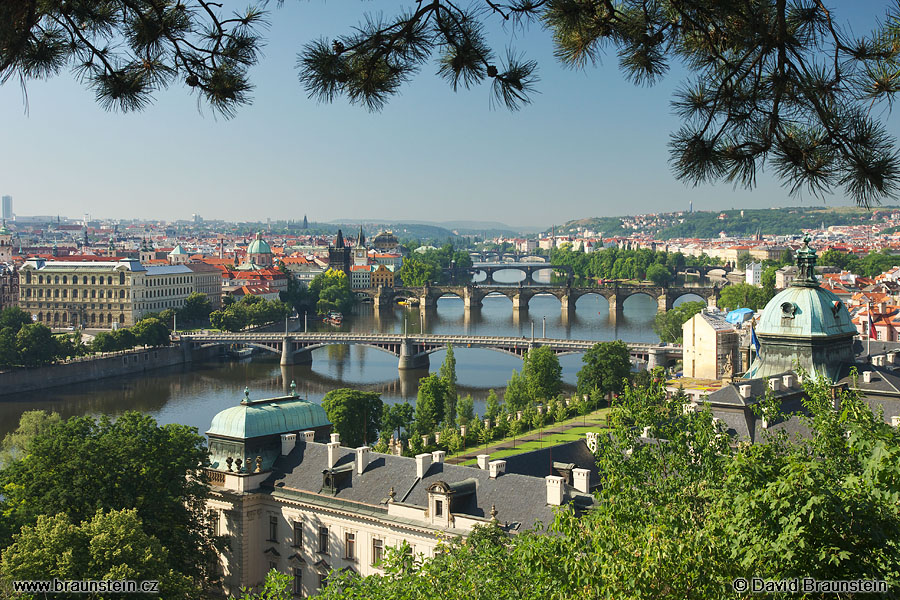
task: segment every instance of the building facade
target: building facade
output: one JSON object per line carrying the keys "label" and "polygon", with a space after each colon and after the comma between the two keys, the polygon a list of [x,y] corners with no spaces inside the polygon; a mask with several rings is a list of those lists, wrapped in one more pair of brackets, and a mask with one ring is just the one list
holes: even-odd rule
{"label": "building facade", "polygon": [[446,464],[443,451],[419,454],[414,458],[374,453],[367,447],[343,448],[320,405],[301,400],[293,390],[291,396],[251,402],[247,391],[241,404],[216,414],[209,431],[210,465],[206,472],[212,488],[207,507],[215,533],[228,538],[227,548],[218,555],[223,593],[235,596],[241,587],[258,588],[271,568],[291,575],[294,597],[313,596],[334,570],[350,570],[361,575],[382,574],[381,561],[389,547],[404,547],[415,556],[432,557],[444,538],[469,534],[475,526],[495,522],[511,535],[530,529],[537,522],[550,523],[555,506],[572,503],[578,510],[591,506],[590,470],[571,468],[571,479],[556,474],[543,477],[507,473],[504,460],[488,461],[486,454],[479,458],[480,468]]}
{"label": "building facade", "polygon": [[8,264],[0,264],[0,310],[9,307],[18,305],[19,289],[19,274],[17,269]]}
{"label": "building facade", "polygon": [[200,262],[198,263],[191,263],[186,265],[194,274],[193,279],[194,291],[205,295],[209,300],[213,310],[219,310],[222,306],[222,279],[220,270],[214,266]]}
{"label": "building facade", "polygon": [[139,261],[128,259],[113,261],[59,260],[29,259],[19,271],[19,307],[31,314],[35,322],[58,328],[75,327],[109,329],[116,323],[120,326],[130,326],[136,322],[133,301],[135,279],[144,276],[146,269]]}
{"label": "building facade", "polygon": [[685,377],[692,377],[711,380],[734,376],[742,370],[740,355],[740,333],[733,325],[725,320],[724,315],[704,309],[683,324],[683,360]]}

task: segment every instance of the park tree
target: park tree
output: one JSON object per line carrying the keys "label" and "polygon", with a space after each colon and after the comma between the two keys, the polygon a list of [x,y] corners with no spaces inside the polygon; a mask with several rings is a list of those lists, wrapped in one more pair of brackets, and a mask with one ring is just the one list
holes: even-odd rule
{"label": "park tree", "polygon": [[665,312],[658,312],[654,318],[654,322],[653,327],[655,332],[659,337],[662,342],[672,343],[681,342],[682,338],[682,327],[687,321],[706,307],[706,303],[702,301],[686,302]]}
{"label": "park tree", "polygon": [[354,297],[349,278],[342,270],[330,269],[325,272],[316,276],[310,286],[312,290],[316,290],[317,295],[316,310],[320,313],[326,313],[332,311],[347,312],[353,307]]}
{"label": "park tree", "polygon": [[589,394],[594,390],[599,390],[602,394],[618,393],[622,391],[625,382],[630,375],[631,369],[630,355],[628,345],[620,340],[610,342],[603,342],[596,344],[586,352],[583,358],[583,365],[577,375],[577,388],[580,395]]}
{"label": "park tree", "polygon": [[377,440],[379,430],[382,425],[382,419],[384,410],[382,401],[378,393],[361,391],[347,388],[342,388],[329,391],[322,400],[322,405],[334,427],[335,432],[340,433],[342,445],[353,447],[358,447]]}
{"label": "park tree", "polygon": [[759,310],[763,308],[771,298],[766,289],[745,283],[739,283],[724,287],[720,293],[718,303],[720,307],[726,310],[731,310],[739,308],[749,308],[753,310]]}
{"label": "park tree", "polygon": [[3,309],[0,313],[0,329],[10,328],[14,333],[18,333],[19,329],[26,325],[32,324],[32,320],[31,315],[20,308],[15,306],[11,306]]}
{"label": "park tree", "polygon": [[474,400],[470,394],[464,397],[459,399],[458,408],[458,412],[456,420],[456,424],[460,426],[469,425],[475,417],[474,406]]}
{"label": "park tree", "polygon": [[15,430],[7,433],[0,444],[0,469],[6,463],[28,451],[29,445],[33,439],[61,421],[60,415],[55,412],[50,413],[40,410],[29,410],[22,413],[18,425]]}
{"label": "park tree", "polygon": [[504,393],[504,401],[511,411],[517,411],[523,409],[532,402],[533,396],[531,396],[526,379],[515,370],[513,370]]}
{"label": "park tree", "polygon": [[522,375],[526,382],[527,388],[532,398],[548,400],[556,397],[562,387],[562,369],[558,358],[551,348],[547,346],[541,346],[529,350],[524,357]]}
{"label": "park tree", "polygon": [[13,543],[2,551],[2,585],[9,590],[13,581],[50,579],[79,580],[125,579],[160,582],[158,591],[161,597],[186,599],[198,597],[192,580],[171,567],[170,553],[157,538],[146,533],[142,522],[135,509],[98,510],[91,518],[75,524],[65,512],[52,515],[39,515],[34,525],[26,525],[14,538]]}
{"label": "park tree", "polygon": [[146,346],[165,346],[170,344],[170,329],[159,319],[150,317],[140,320],[131,328],[139,344]]}
{"label": "park tree", "polygon": [[0,328],[0,368],[10,367],[18,364],[19,358],[16,332],[10,327]]}
{"label": "park tree", "polygon": [[3,526],[0,547],[7,547],[13,540],[12,536],[27,526],[34,526],[41,515],[52,516],[62,514],[74,525],[90,521],[98,511],[135,510],[143,532],[159,541],[168,551],[163,563],[170,570],[190,578],[197,589],[203,588],[212,548],[205,517],[208,489],[202,467],[208,459],[204,438],[193,428],[172,424],[159,426],[153,418],[136,412],[127,412],[115,418],[72,417],[66,421],[43,423],[36,432],[29,432],[25,449],[0,469],[0,513]]}
{"label": "park tree", "polygon": [[457,381],[456,368],[456,361],[453,349],[452,344],[448,344],[445,358],[440,368],[439,374],[446,386],[447,393],[445,402],[443,419],[445,423],[452,423],[456,421],[457,401],[458,398],[456,385]]}
{"label": "park tree", "polygon": [[[893,196],[900,176],[895,142],[871,105],[891,103],[899,88],[895,84],[900,46],[894,42],[900,29],[893,13],[869,35],[853,36],[838,17],[839,12],[824,3],[685,1],[526,0],[480,1],[467,5],[439,0],[399,7],[393,14],[366,15],[350,33],[307,41],[298,54],[299,80],[311,97],[328,103],[339,97],[377,111],[433,58],[439,75],[454,90],[489,82],[493,101],[514,110],[530,102],[537,89],[538,63],[511,48],[500,53],[489,40],[488,27],[495,23],[510,25],[510,34],[537,23],[552,37],[556,56],[566,67],[581,68],[600,62],[606,50],[615,51],[625,78],[641,86],[662,80],[675,59],[687,69],[688,78],[676,91],[672,106],[683,123],[670,137],[670,160],[676,177],[692,185],[723,180],[749,188],[755,186],[758,172],[767,163],[792,193],[824,194],[837,188],[864,206]],[[257,5],[235,14],[205,0],[153,3],[112,0],[100,3],[30,0],[4,3],[0,17],[0,82],[16,81],[24,85],[69,71],[91,90],[103,108],[130,112],[148,107],[157,92],[179,81],[219,114],[231,116],[251,99],[252,84],[247,70],[257,62],[266,20],[274,17]]]}
{"label": "park tree", "polygon": [[16,335],[16,347],[19,360],[24,366],[31,367],[49,364],[57,357],[58,347],[50,329],[41,323],[30,323],[21,327]]}
{"label": "park tree", "polygon": [[485,417],[495,421],[501,412],[501,406],[497,395],[494,389],[490,389],[485,404]]}
{"label": "park tree", "polygon": [[447,393],[447,386],[443,379],[436,374],[432,374],[419,380],[419,384],[415,409],[415,422],[416,432],[420,435],[428,435],[434,432],[443,419],[445,412],[445,404]]}
{"label": "park tree", "polygon": [[658,263],[654,263],[647,268],[646,275],[646,279],[651,281],[658,286],[666,286],[672,281],[672,273],[666,266]]}
{"label": "park tree", "polygon": [[435,264],[415,256],[410,256],[404,260],[398,272],[398,274],[404,286],[411,287],[420,287],[428,285],[436,279],[438,275],[438,271]]}
{"label": "park tree", "polygon": [[383,432],[396,432],[396,439],[402,439],[401,433],[404,429],[408,434],[412,429],[412,424],[415,418],[415,414],[413,406],[406,402],[385,406],[383,412],[381,428]]}
{"label": "park tree", "polygon": [[193,292],[185,299],[184,304],[179,311],[179,315],[187,322],[206,321],[212,311],[212,305],[208,297],[204,294],[197,292]]}
{"label": "park tree", "polygon": [[736,269],[740,271],[745,270],[747,266],[753,262],[753,258],[748,251],[742,251],[738,253],[736,260]]}

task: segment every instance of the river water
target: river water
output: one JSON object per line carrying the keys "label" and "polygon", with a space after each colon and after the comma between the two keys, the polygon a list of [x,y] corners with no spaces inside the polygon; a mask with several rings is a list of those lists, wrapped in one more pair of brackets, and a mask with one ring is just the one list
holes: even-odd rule
{"label": "river water", "polygon": [[[240,402],[246,386],[254,399],[286,394],[291,381],[295,381],[300,395],[317,402],[331,389],[350,387],[380,392],[385,402],[415,401],[418,378],[428,374],[424,371],[397,371],[398,358],[373,348],[337,345],[313,350],[313,365],[279,366],[280,355],[263,353],[244,360],[221,359],[156,370],[146,373],[24,393],[9,391],[0,398],[0,437],[14,429],[22,412],[29,410],[57,411],[64,417],[76,415],[117,415],[131,409],[149,414],[162,423],[183,423],[205,432],[216,412]],[[652,323],[657,309],[655,300],[640,294],[627,299],[619,318],[611,318],[606,300],[593,294],[580,298],[568,317],[563,315],[557,298],[544,295],[532,298],[528,311],[514,315],[510,299],[501,296],[485,298],[482,308],[465,313],[462,300],[451,296],[439,300],[436,309],[425,311],[400,307],[375,313],[371,305],[359,305],[344,321],[341,331],[418,332],[531,337],[533,324],[535,337],[540,337],[545,329],[546,337],[603,341],[621,339],[627,342],[657,342]],[[521,369],[521,359],[498,352],[482,349],[455,348],[459,393],[472,395],[479,414],[490,388],[502,389],[514,369]],[[565,384],[574,386],[582,355],[560,356]],[[438,370],[446,352],[432,353],[430,371]],[[334,329],[329,324],[309,322],[309,329]],[[686,295],[675,304],[699,298]]]}

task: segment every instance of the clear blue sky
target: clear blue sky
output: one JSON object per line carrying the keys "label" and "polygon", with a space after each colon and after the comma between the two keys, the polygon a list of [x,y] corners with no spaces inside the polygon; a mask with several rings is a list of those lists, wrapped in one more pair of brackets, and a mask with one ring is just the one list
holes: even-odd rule
{"label": "clear blue sky", "polygon": [[[677,70],[654,88],[636,87],[623,79],[614,55],[608,55],[600,66],[582,71],[565,70],[554,60],[548,33],[535,26],[522,35],[496,28],[494,38],[501,50],[506,41],[539,61],[541,81],[533,104],[516,113],[490,107],[488,85],[454,94],[429,65],[380,114],[341,101],[328,105],[309,100],[297,80],[296,54],[308,39],[345,33],[367,11],[395,11],[396,2],[341,0],[287,0],[281,10],[272,5],[264,59],[250,72],[256,86],[253,105],[241,108],[234,120],[216,118],[179,85],[158,94],[154,104],[140,113],[108,113],[67,73],[48,82],[31,82],[28,88],[29,112],[25,114],[21,91],[14,80],[0,89],[0,193],[13,195],[15,213],[124,218],[187,218],[193,213],[232,220],[309,218],[318,221],[351,218],[390,220],[497,220],[513,225],[543,226],[576,218],[686,209],[692,199],[695,210],[821,204],[815,197],[794,198],[765,174],[754,191],[734,190],[731,185],[688,187],[674,179],[667,164],[667,136],[678,124],[668,103],[682,76]],[[837,4],[838,16],[862,32],[883,16],[887,2],[864,0]],[[889,118],[891,132],[900,134],[900,119]],[[827,204],[847,204],[845,199],[834,197]]]}

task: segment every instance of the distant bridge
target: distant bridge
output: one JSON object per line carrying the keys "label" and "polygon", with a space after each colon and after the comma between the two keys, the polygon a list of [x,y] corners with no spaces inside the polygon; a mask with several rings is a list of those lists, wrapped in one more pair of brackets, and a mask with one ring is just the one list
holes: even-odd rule
{"label": "distant bridge", "polygon": [[657,302],[658,311],[663,312],[673,308],[675,300],[686,295],[695,295],[704,299],[710,307],[716,307],[720,287],[666,287],[647,285],[615,285],[587,288],[563,286],[497,286],[469,284],[462,286],[391,287],[365,288],[354,290],[361,300],[372,301],[376,309],[391,306],[399,300],[413,298],[417,299],[421,308],[430,308],[435,306],[439,298],[446,296],[455,296],[462,298],[466,309],[481,307],[484,298],[490,294],[498,294],[511,298],[513,310],[527,310],[530,300],[540,294],[549,294],[560,300],[562,312],[574,310],[577,300],[583,296],[592,294],[604,297],[608,301],[610,313],[614,315],[621,314],[625,300],[632,295],[641,294],[651,297]]}
{"label": "distant bridge", "polygon": [[501,271],[505,271],[509,270],[522,272],[525,276],[522,284],[529,284],[534,283],[534,274],[540,271],[544,271],[549,270],[555,273],[565,273],[567,281],[571,281],[574,276],[574,272],[571,266],[565,265],[555,265],[544,262],[482,262],[480,263],[473,263],[473,266],[465,270],[474,276],[480,273],[484,273],[486,277],[483,283],[495,283],[494,274]]}
{"label": "distant bridge", "polygon": [[[551,348],[556,355],[583,353],[595,345],[596,341],[563,339],[435,334],[404,335],[394,334],[339,332],[283,333],[220,333],[186,334],[181,337],[182,343],[194,347],[224,344],[237,344],[254,347],[281,355],[281,365],[312,363],[312,350],[333,344],[344,344],[369,346],[399,357],[399,369],[416,369],[429,367],[429,354],[443,349],[451,344],[457,348],[483,348],[521,357],[530,349],[538,346]],[[649,368],[666,364],[681,357],[682,352],[680,347],[646,344],[629,344],[630,353],[633,359],[646,361]]]}
{"label": "distant bridge", "polygon": [[728,271],[727,267],[712,265],[705,266],[686,266],[678,269],[676,274],[679,275],[710,276],[725,277]]}

